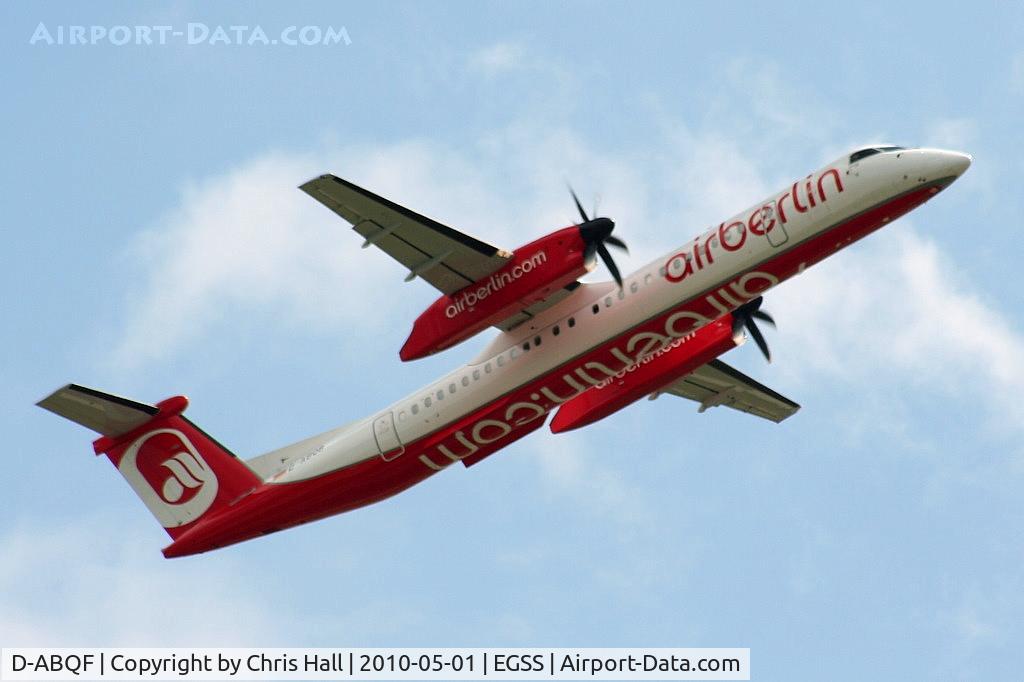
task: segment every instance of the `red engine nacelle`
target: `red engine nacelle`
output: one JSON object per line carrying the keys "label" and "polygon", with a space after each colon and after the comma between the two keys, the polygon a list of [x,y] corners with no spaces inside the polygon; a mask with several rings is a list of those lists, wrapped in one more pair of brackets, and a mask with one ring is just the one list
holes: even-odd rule
{"label": "red engine nacelle", "polygon": [[732,331],[733,315],[729,314],[677,340],[668,346],[650,355],[623,372],[621,376],[612,377],[607,382],[591,388],[561,405],[550,426],[551,430],[556,433],[572,430],[595,422],[670,384],[738,345],[739,341]]}
{"label": "red engine nacelle", "polygon": [[584,258],[585,245],[577,225],[557,231],[517,249],[508,263],[485,279],[474,283],[453,294],[441,296],[417,318],[410,335],[399,353],[403,362],[424,357],[448,348],[474,335],[485,328],[510,317],[525,308],[544,299],[577,279],[588,271]]}

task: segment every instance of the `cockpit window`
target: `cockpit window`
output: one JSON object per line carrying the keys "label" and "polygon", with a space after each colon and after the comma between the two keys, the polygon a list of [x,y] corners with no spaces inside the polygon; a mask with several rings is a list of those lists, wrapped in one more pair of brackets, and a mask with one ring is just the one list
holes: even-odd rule
{"label": "cockpit window", "polygon": [[881,146],[862,149],[855,152],[850,156],[849,163],[852,164],[862,159],[879,153],[902,150],[906,148],[889,145],[887,146]]}

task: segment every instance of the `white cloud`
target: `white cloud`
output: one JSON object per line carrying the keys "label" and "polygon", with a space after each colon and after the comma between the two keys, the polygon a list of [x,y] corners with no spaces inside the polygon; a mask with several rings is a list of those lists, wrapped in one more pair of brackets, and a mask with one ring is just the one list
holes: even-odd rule
{"label": "white cloud", "polygon": [[[683,131],[679,144],[687,153],[686,162],[674,165],[674,180],[681,193],[679,213],[674,222],[685,225],[688,238],[698,234],[704,229],[767,195],[771,189],[763,176],[762,164],[755,162],[750,151],[743,148],[741,143],[716,135],[693,135]],[[672,235],[674,244],[686,238],[679,235]]]}
{"label": "white cloud", "polygon": [[926,130],[925,137],[925,145],[933,147],[958,150],[968,150],[972,148],[978,136],[978,125],[975,120],[968,118],[952,118],[938,120],[931,123]]}
{"label": "white cloud", "polygon": [[539,50],[524,43],[512,40],[507,40],[494,43],[471,52],[465,59],[466,73],[473,79],[505,87],[509,79],[519,76],[529,78],[529,85],[524,96],[529,98],[531,115],[545,116],[553,106],[554,111],[574,106],[570,95],[576,94],[579,79],[558,60],[553,58],[543,50]]}
{"label": "white cloud", "polygon": [[769,304],[780,323],[778,344],[790,361],[783,363],[784,371],[816,382],[828,377],[856,385],[891,382],[895,372],[907,391],[926,390],[952,405],[978,402],[987,407],[994,420],[1018,431],[1024,423],[1024,406],[1018,398],[1024,391],[1024,359],[1019,353],[1024,337],[980,292],[974,291],[963,268],[905,219],[847,252],[807,272],[768,294]]}
{"label": "white cloud", "polygon": [[221,557],[197,561],[181,560],[167,561],[152,546],[152,536],[134,531],[117,518],[93,518],[69,523],[63,527],[26,524],[6,530],[0,541],[0,641],[15,646],[148,646],[157,641],[166,646],[184,646],[202,642],[223,646],[250,646],[255,642],[280,640],[279,618],[261,609],[262,597],[239,580],[246,570]]}
{"label": "white cloud", "polygon": [[[532,447],[542,482],[550,494],[570,498],[576,506],[592,516],[616,524],[622,529],[639,529],[648,525],[653,515],[645,503],[642,490],[630,484],[620,466],[608,467],[602,461],[600,452],[586,450],[586,439],[579,432],[569,435],[555,435],[546,430],[532,436]],[[621,458],[615,458],[614,462],[621,463]]]}
{"label": "white cloud", "polygon": [[493,75],[522,68],[527,64],[526,48],[520,44],[508,42],[500,42],[481,49],[470,55],[468,63],[471,69],[478,71],[486,75]]}
{"label": "white cloud", "polygon": [[[715,75],[720,85],[708,94],[708,116],[712,130],[726,132],[729,140],[741,140],[751,161],[764,158],[769,162],[753,164],[767,173],[773,182],[786,180],[790,174],[780,162],[809,155],[821,156],[830,159],[848,151],[852,146],[865,143],[865,139],[842,140],[838,133],[842,113],[832,109],[829,104],[808,94],[808,90],[792,80],[779,63],[746,57],[734,57],[721,66]],[[783,176],[774,176],[781,171]]]}
{"label": "white cloud", "polygon": [[1024,51],[1015,55],[1012,60],[1010,66],[1010,91],[1017,93],[1024,92]]}
{"label": "white cloud", "polygon": [[949,586],[948,591],[939,595],[934,608],[927,616],[927,623],[938,628],[948,639],[951,655],[958,663],[955,669],[963,669],[962,678],[969,677],[975,658],[984,653],[1006,645],[1012,638],[1015,625],[1018,621],[1020,587],[1015,572],[1010,580],[1002,576],[982,584],[972,582],[966,585]]}
{"label": "white cloud", "polygon": [[999,632],[996,627],[982,618],[977,609],[966,604],[956,614],[954,620],[954,626],[963,639],[972,642],[981,639],[988,639],[997,636]]}
{"label": "white cloud", "polygon": [[812,105],[805,101],[800,92],[790,86],[790,82],[781,72],[781,66],[772,62],[755,62],[751,59],[735,58],[726,66],[725,73],[736,89],[747,94],[745,102],[756,115],[750,117],[750,111],[742,111],[743,115],[754,119],[785,136],[797,133],[807,133],[808,120],[828,120],[808,108]]}
{"label": "white cloud", "polygon": [[[632,246],[632,255],[618,257],[624,270],[635,267],[701,227],[679,216],[712,216],[727,203],[730,184],[741,180],[746,193],[760,186],[734,147],[713,138],[683,141],[694,158],[680,166],[678,153],[669,148],[650,161],[660,169],[649,176],[639,170],[650,166],[592,149],[571,132],[512,128],[489,135],[470,148],[456,150],[414,141],[381,147],[332,149],[316,154],[267,154],[184,188],[179,205],[133,243],[122,266],[128,282],[128,319],[110,356],[115,365],[132,368],[188,347],[244,318],[272,320],[274,324],[346,331],[354,340],[367,338],[395,319],[413,319],[434,295],[424,283],[402,284],[402,268],[374,249],[361,250],[347,223],[295,188],[300,182],[323,172],[332,171],[400,203],[502,247],[512,248],[578,220],[564,184],[570,177],[589,210],[596,194],[604,195],[600,213],[616,217],[620,233]],[[412,295],[366,296],[375,291]],[[675,230],[648,229],[658,225],[672,225]]]}
{"label": "white cloud", "polygon": [[[419,311],[414,306],[430,303],[432,290],[420,283],[402,285],[403,269],[375,250],[360,250],[360,238],[350,233],[350,225],[295,187],[303,181],[324,172],[357,169],[356,181],[430,215],[432,206],[452,207],[455,224],[470,232],[493,216],[494,203],[463,159],[421,143],[410,142],[377,149],[355,148],[313,155],[267,154],[185,188],[179,206],[133,243],[123,266],[127,280],[138,279],[129,290],[128,319],[110,359],[119,366],[131,368],[186,348],[243,316],[318,329],[344,329],[353,340],[365,339],[396,317],[411,320]],[[391,290],[403,294],[401,286],[416,287],[414,296],[368,296],[365,292]]]}
{"label": "white cloud", "polygon": [[[376,317],[366,297],[351,296],[353,282],[382,279],[381,263],[373,259],[348,259],[344,247],[351,237],[345,234],[347,226],[294,187],[298,182],[321,172],[324,166],[309,157],[268,154],[227,173],[185,188],[180,206],[136,242],[124,269],[139,272],[142,281],[127,289],[138,295],[130,301],[132,314],[114,355],[117,362],[132,367],[203,337],[227,314],[263,306],[289,321],[317,323],[364,319],[372,325]],[[345,305],[337,305],[341,297],[349,299]]]}

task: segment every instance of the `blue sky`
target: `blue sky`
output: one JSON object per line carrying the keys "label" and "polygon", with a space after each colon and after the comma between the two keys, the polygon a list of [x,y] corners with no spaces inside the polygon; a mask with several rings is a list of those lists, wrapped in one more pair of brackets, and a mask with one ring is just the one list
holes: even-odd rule
{"label": "blue sky", "polygon": [[[0,526],[0,644],[11,645],[750,646],[755,679],[1012,679],[1020,675],[1024,603],[1023,303],[1018,280],[1024,11],[1006,3],[981,12],[936,11],[934,4],[750,5],[744,3],[351,5],[312,2],[295,4],[3,5],[0,10],[6,105],[0,109],[5,203],[1,423],[9,443]],[[541,431],[468,471],[453,469],[384,504],[197,558],[166,562],[158,552],[168,539],[108,463],[91,456],[89,432],[32,406],[55,387],[73,380],[153,402],[179,392],[191,397],[190,417],[242,456],[252,456],[361,416],[470,358],[482,340],[407,366],[396,357],[412,321],[433,295],[381,254],[363,250],[346,225],[294,188],[317,173],[332,172],[510,249],[573,221],[564,179],[615,221],[634,253],[619,264],[629,270],[861,143],[949,146],[975,155],[969,174],[925,207],[769,294],[766,305],[779,322],[769,367],[750,345],[726,359],[805,407],[783,426],[666,399],[637,405],[586,430],[556,437]],[[289,25],[345,26],[350,46],[30,46],[40,21],[48,25],[258,25],[273,36]]]}

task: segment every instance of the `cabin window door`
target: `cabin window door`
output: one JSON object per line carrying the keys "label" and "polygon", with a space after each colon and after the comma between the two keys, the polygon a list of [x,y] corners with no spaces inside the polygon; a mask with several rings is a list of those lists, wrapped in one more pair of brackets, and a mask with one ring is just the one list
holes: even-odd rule
{"label": "cabin window door", "polygon": [[761,208],[761,225],[767,228],[765,234],[769,244],[774,247],[779,247],[788,241],[788,234],[784,224],[779,218],[776,202],[772,201]]}
{"label": "cabin window door", "polygon": [[373,433],[380,454],[385,461],[390,461],[396,458],[404,452],[404,447],[399,439],[395,425],[393,412],[389,412],[378,416],[373,423]]}

